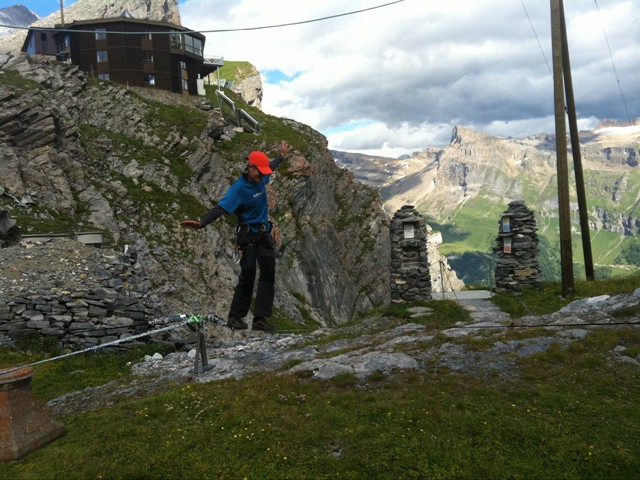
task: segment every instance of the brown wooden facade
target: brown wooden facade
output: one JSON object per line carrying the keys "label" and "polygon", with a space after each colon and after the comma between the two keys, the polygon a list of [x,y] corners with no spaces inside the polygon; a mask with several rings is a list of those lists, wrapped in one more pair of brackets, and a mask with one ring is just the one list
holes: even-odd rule
{"label": "brown wooden facade", "polygon": [[[197,80],[204,77],[216,69],[215,65],[205,63],[203,56],[205,36],[178,25],[120,17],[116,18],[82,21],[78,21],[62,26],[57,24],[52,35],[55,41],[57,58],[79,66],[83,71],[92,76],[126,85],[156,88],[187,94],[198,94]],[[26,39],[25,46],[35,43]],[[39,30],[34,30],[31,34],[39,35]]]}

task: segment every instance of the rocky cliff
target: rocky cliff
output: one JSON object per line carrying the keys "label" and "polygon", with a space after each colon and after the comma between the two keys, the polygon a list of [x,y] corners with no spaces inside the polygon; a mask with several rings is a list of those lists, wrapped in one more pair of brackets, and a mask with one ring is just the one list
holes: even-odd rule
{"label": "rocky cliff", "polygon": [[335,166],[322,135],[297,122],[272,118],[251,109],[261,122],[261,134],[248,133],[228,123],[208,100],[93,81],[73,66],[35,61],[19,54],[0,56],[0,210],[6,210],[20,233],[97,230],[105,234],[105,246],[122,251],[126,245],[135,250],[159,300],[159,310],[226,314],[237,275],[231,219],[217,221],[205,230],[187,231],[178,227],[179,220],[200,217],[240,174],[248,151],[259,149],[274,155],[283,136],[294,146],[294,153],[272,178],[270,196],[272,214],[279,223],[283,239],[278,251],[276,308],[296,319],[327,324],[344,322],[361,311],[389,301],[389,254],[388,217],[383,213],[379,193],[355,180],[352,174]]}
{"label": "rocky cliff", "polygon": [[[65,24],[75,21],[117,17],[121,16],[125,11],[130,13],[133,18],[165,22],[180,25],[181,23],[178,7],[178,0],[78,0],[63,10]],[[17,52],[21,49],[27,34],[27,30],[17,30],[4,37],[0,37],[0,52],[5,51]],[[30,25],[40,27],[50,27],[61,23],[61,15],[58,11],[46,17],[35,21]]]}

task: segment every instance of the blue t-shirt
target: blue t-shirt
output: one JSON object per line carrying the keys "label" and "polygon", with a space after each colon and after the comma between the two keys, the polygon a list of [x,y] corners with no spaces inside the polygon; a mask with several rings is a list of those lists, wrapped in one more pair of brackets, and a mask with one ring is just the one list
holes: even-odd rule
{"label": "blue t-shirt", "polygon": [[269,181],[270,175],[266,175],[257,183],[253,183],[246,180],[243,176],[233,183],[224,196],[217,205],[221,207],[228,213],[235,213],[240,224],[255,224],[253,223],[266,224],[268,221],[268,205],[266,185]]}

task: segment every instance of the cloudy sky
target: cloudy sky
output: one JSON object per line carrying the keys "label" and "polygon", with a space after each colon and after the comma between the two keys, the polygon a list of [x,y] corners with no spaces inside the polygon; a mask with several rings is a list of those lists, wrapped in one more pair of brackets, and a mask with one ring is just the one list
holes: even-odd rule
{"label": "cloudy sky", "polygon": [[[263,74],[263,111],[305,123],[328,136],[331,149],[394,156],[448,143],[455,124],[494,134],[517,137],[542,132],[554,133],[552,65],[549,0],[356,0],[268,0],[179,0],[182,25],[198,31],[242,29],[301,22],[363,10],[359,13],[286,27],[207,33],[205,54],[252,62]],[[580,128],[592,128],[603,118],[626,120],[640,117],[640,3],[636,0],[564,0],[574,89]],[[43,17],[59,7],[59,0],[19,1]],[[17,2],[0,2],[0,8]],[[42,10],[49,3],[49,13]]]}

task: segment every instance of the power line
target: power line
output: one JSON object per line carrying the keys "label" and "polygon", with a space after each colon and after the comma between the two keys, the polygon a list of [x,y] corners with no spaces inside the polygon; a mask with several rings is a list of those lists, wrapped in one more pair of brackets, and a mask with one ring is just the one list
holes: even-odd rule
{"label": "power line", "polygon": [[602,19],[597,0],[594,0],[595,5],[598,12],[599,17],[605,39],[611,60],[613,69],[617,82],[620,92],[623,103],[627,116],[629,122],[632,123],[631,117],[628,110],[626,101],[618,74],[613,57],[607,34]]}
{"label": "power line", "polygon": [[[251,31],[286,27],[311,23],[323,21],[351,15],[362,13],[373,10],[382,8],[403,2],[406,0],[397,0],[395,1],[362,9],[333,15],[311,19],[299,21],[280,24],[266,25],[261,26],[226,29],[198,30],[193,30],[187,29],[179,33],[226,33],[242,31]],[[45,31],[54,30],[52,27],[20,27],[0,24],[1,27],[16,29],[23,29],[27,30],[31,29],[35,31]],[[105,33],[138,35],[151,33],[156,34],[171,34],[177,32],[130,32],[110,31]],[[60,29],[54,29],[59,32],[94,33],[96,30]]]}
{"label": "power line", "polygon": [[[595,5],[598,13],[604,36],[607,46],[611,60],[612,66],[616,79],[618,86],[629,124],[633,126],[633,122],[630,115],[627,104],[617,70],[615,64],[612,52],[606,31],[604,25],[597,1],[598,0],[594,0]],[[636,200],[634,205],[629,214],[629,216],[633,215],[633,214],[640,204],[640,202]],[[636,139],[636,151],[640,154],[640,147]]]}
{"label": "power line", "polygon": [[548,69],[551,76],[553,76],[550,66],[543,49],[536,31],[528,12],[524,3],[524,0],[521,0],[521,3],[526,15],[532,30],[540,49],[542,55],[544,59]]}

